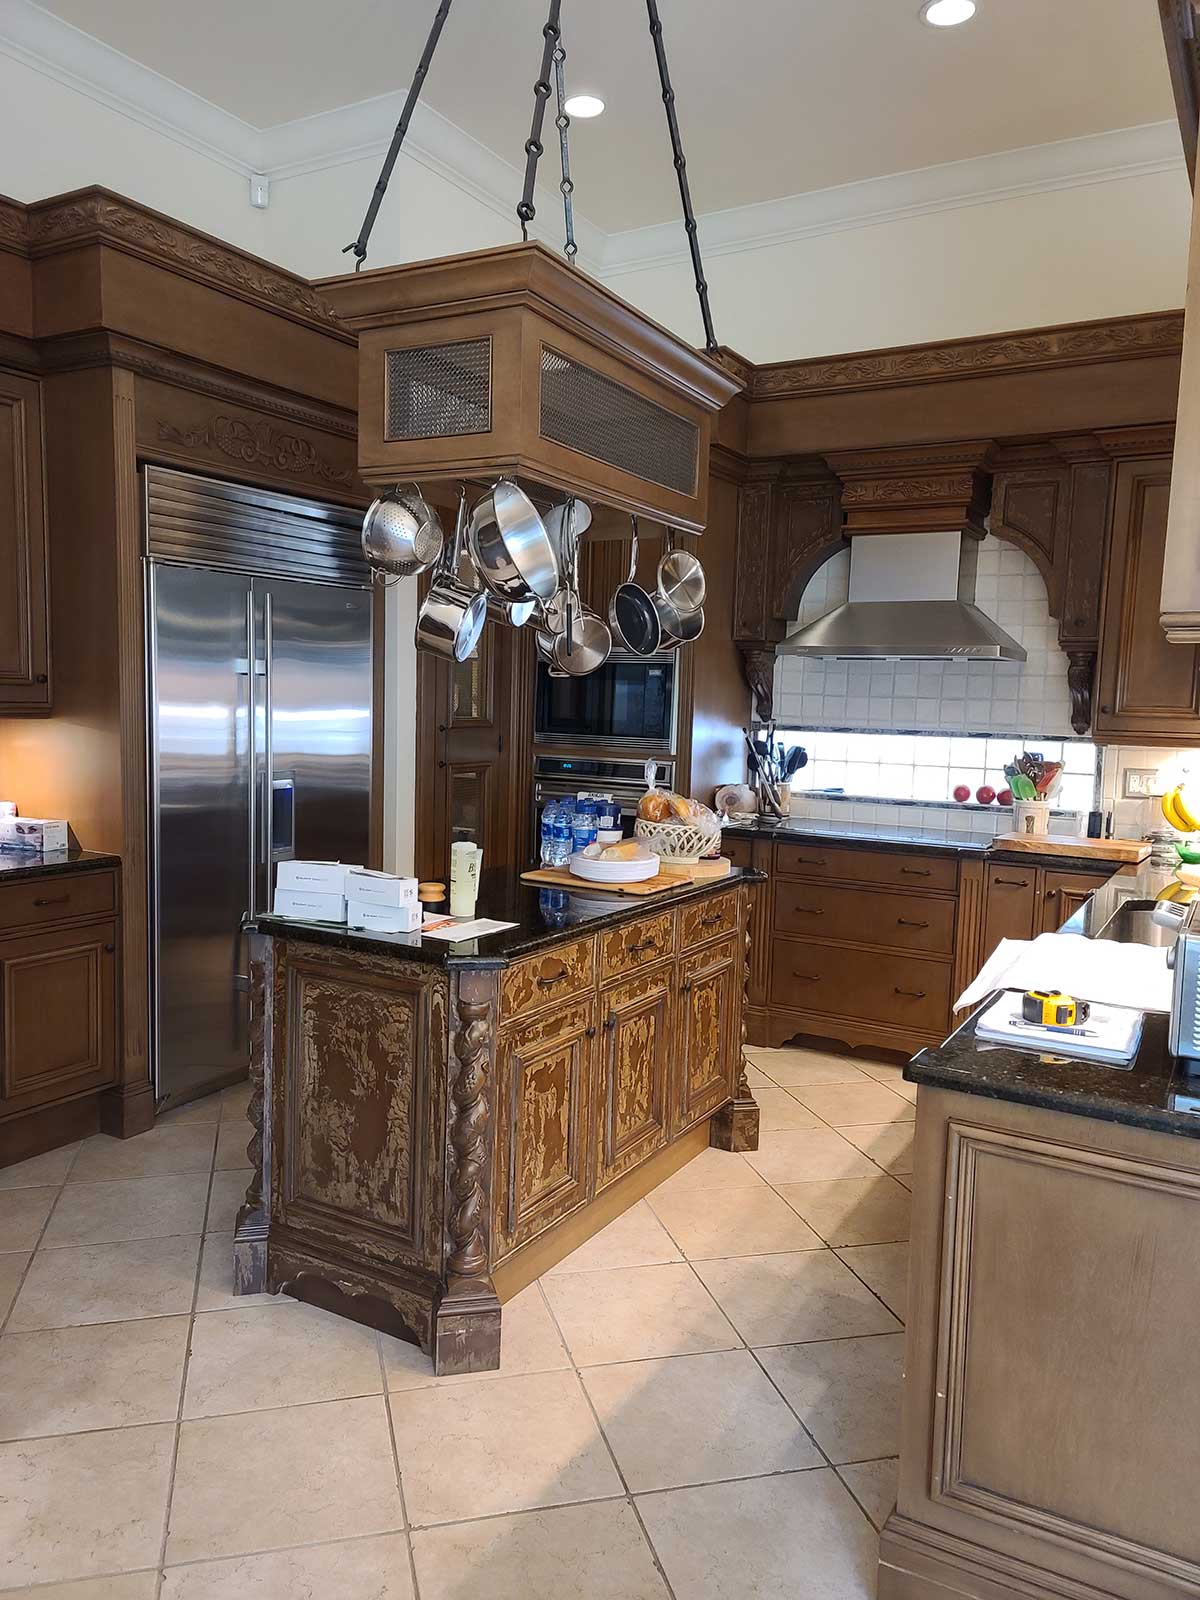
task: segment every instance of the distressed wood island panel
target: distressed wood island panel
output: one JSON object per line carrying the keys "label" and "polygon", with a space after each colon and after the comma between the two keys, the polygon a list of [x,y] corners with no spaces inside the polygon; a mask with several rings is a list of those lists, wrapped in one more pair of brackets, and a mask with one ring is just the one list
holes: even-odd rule
{"label": "distressed wood island panel", "polygon": [[448,949],[263,918],[253,935],[252,1178],[234,1239],[236,1292],[285,1292],[421,1345],[441,1375],[497,1368],[503,1317],[495,1273],[512,1293],[646,1192],[704,1143],[749,1150],[757,1144],[757,1110],[747,1085],[741,1046],[752,880],[716,888],[689,885],[653,907],[617,903],[589,913],[597,927],[524,939],[512,958],[447,954]]}

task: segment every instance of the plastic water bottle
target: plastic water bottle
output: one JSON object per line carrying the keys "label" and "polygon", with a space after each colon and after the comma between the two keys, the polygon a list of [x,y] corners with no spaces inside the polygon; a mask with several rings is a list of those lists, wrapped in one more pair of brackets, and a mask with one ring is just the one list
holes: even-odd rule
{"label": "plastic water bottle", "polygon": [[553,820],[552,837],[552,856],[550,864],[558,869],[568,867],[572,846],[572,818],[566,802],[562,802],[556,808]]}
{"label": "plastic water bottle", "polygon": [[543,867],[552,866],[554,855],[553,842],[554,826],[557,809],[555,801],[549,800],[545,805],[541,814],[540,833],[540,860]]}
{"label": "plastic water bottle", "polygon": [[596,802],[588,799],[583,799],[577,803],[573,820],[573,845],[575,853],[580,853],[597,840]]}

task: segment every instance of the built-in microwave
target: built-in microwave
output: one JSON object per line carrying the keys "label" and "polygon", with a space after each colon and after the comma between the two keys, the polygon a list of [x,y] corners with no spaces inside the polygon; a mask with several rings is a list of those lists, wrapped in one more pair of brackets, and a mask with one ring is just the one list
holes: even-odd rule
{"label": "built-in microwave", "polygon": [[645,657],[614,649],[605,665],[585,676],[557,676],[540,660],[536,671],[535,742],[540,743],[602,744],[607,748],[669,753],[674,749],[678,662],[674,651]]}

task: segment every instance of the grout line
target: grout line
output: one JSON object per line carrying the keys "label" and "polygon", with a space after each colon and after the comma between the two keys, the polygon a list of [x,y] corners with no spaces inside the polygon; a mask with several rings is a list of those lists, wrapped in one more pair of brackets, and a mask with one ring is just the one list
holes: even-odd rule
{"label": "grout line", "polygon": [[411,1582],[414,1600],[421,1600],[412,1537],[412,1530],[407,1507],[392,1411],[386,1364],[383,1353],[381,1333],[377,1330],[375,1336],[376,1351],[379,1364],[383,1398],[392,1453],[405,1541],[408,1553]]}
{"label": "grout line", "polygon": [[[9,1306],[3,1318],[0,1318],[0,1336],[6,1331],[50,1223],[61,1199],[83,1145],[82,1140],[72,1156],[34,1244],[30,1250],[24,1267],[21,1272]],[[37,1187],[50,1187],[48,1184]]]}

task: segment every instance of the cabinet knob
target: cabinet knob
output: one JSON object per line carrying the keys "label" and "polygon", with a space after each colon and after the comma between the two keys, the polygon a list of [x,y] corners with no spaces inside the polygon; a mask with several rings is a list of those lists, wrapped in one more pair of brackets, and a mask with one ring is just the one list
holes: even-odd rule
{"label": "cabinet knob", "polygon": [[684,994],[689,993],[693,987],[692,980],[689,979],[680,984],[680,992]]}
{"label": "cabinet knob", "polygon": [[104,952],[110,954],[115,953],[115,944],[108,943],[104,945]]}
{"label": "cabinet knob", "polygon": [[588,1027],[585,1031],[585,1036],[589,1039],[594,1039],[598,1031],[594,1025]]}
{"label": "cabinet knob", "polygon": [[44,673],[38,673],[35,678],[35,682],[40,685],[44,685],[48,683],[48,674]]}
{"label": "cabinet knob", "polygon": [[605,1031],[612,1031],[616,1027],[617,1018],[615,1013],[610,1013],[606,1018],[603,1024]]}

